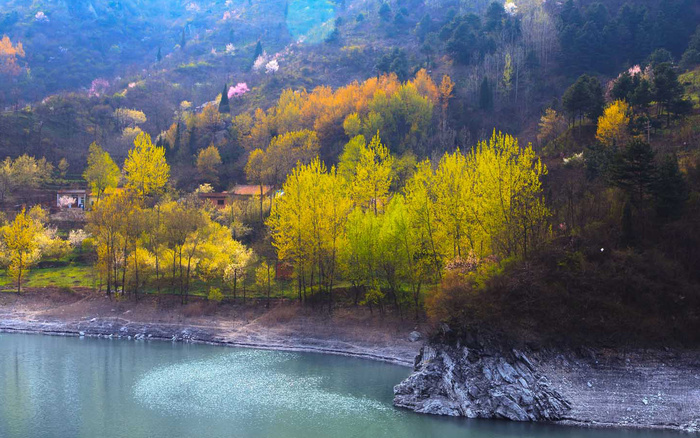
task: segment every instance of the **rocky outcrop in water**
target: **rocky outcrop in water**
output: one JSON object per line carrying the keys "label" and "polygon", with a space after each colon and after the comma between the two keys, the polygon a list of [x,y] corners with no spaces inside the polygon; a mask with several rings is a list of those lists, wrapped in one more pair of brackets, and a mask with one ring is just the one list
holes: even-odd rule
{"label": "rocky outcrop in water", "polygon": [[423,413],[480,418],[499,418],[517,421],[549,421],[561,419],[571,408],[570,404],[564,397],[551,387],[547,377],[539,373],[535,366],[525,353],[515,349],[508,352],[478,348],[425,345],[416,359],[413,375],[394,388],[394,405]]}
{"label": "rocky outcrop in water", "polygon": [[538,346],[510,348],[490,337],[475,336],[462,342],[438,338],[424,346],[415,361],[413,374],[394,388],[394,405],[422,413],[479,418],[496,418],[520,421],[553,421],[568,424],[615,427],[648,427],[700,432],[700,350],[597,348],[542,348]]}

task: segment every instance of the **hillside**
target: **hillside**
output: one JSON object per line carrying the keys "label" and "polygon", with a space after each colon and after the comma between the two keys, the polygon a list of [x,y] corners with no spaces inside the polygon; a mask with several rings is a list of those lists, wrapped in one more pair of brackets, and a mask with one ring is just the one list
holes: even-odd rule
{"label": "hillside", "polygon": [[[387,307],[459,326],[469,322],[511,321],[505,331],[615,342],[655,340],[694,344],[697,337],[676,335],[697,324],[697,225],[700,32],[696,28],[700,11],[694,1],[644,2],[469,2],[368,1],[156,2],[7,2],[2,6],[1,85],[5,110],[0,115],[0,152],[7,157],[0,167],[0,202],[7,215],[6,227],[34,224],[43,246],[28,262],[57,263],[56,269],[94,269],[109,294],[178,293],[186,303],[190,292],[216,300],[237,289],[238,271],[259,296],[273,296],[272,269],[289,270],[278,287],[286,296],[334,307],[334,295],[383,314]],[[86,215],[66,210],[72,199],[55,193],[69,187],[91,189],[95,208]],[[216,209],[203,199],[247,182],[248,195],[218,194],[224,208]],[[571,320],[548,324],[552,302]],[[162,257],[167,257],[171,272],[162,273]],[[36,204],[59,213],[51,219]],[[543,291],[540,298],[531,302],[533,288]],[[45,276],[24,281],[45,285]],[[9,252],[0,262],[13,267]],[[652,263],[664,272],[645,270]]]}

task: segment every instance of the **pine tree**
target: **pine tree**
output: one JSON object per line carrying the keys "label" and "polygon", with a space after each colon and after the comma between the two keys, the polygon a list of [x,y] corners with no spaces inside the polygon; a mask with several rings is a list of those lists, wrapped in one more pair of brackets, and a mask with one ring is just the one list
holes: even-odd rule
{"label": "pine tree", "polygon": [[662,220],[673,219],[679,217],[688,198],[688,188],[684,177],[679,168],[677,158],[672,155],[668,155],[664,159],[659,168],[658,179],[654,188],[654,195],[657,214]]}
{"label": "pine tree", "polygon": [[186,35],[185,28],[183,28],[182,31],[181,35],[181,39],[180,46],[184,49],[186,45]]}
{"label": "pine tree", "polygon": [[635,138],[629,143],[627,147],[618,153],[613,164],[611,171],[611,179],[612,183],[627,192],[633,204],[639,205],[653,189],[656,182],[656,177],[657,171],[655,163],[655,155],[650,145],[642,140]]}
{"label": "pine tree", "polygon": [[225,83],[223,89],[218,109],[220,113],[230,113],[230,107],[228,95],[228,87]]}
{"label": "pine tree", "polygon": [[157,56],[156,58],[157,62],[161,62],[162,60],[162,56],[161,47],[158,48]]}
{"label": "pine tree", "polygon": [[253,62],[255,62],[258,58],[258,57],[262,55],[263,51],[261,42],[262,41],[258,40],[256,45],[253,58]]}

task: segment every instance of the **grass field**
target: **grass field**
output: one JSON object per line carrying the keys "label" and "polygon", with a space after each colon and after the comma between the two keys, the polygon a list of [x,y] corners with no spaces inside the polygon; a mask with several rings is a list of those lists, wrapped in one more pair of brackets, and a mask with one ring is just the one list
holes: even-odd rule
{"label": "grass field", "polygon": [[[42,287],[93,287],[97,284],[94,278],[93,270],[90,266],[82,265],[71,265],[63,267],[36,269],[30,270],[28,280],[24,282],[23,287],[39,288]],[[0,270],[0,287],[3,291],[8,290],[14,290],[13,280],[7,276],[6,272]]]}

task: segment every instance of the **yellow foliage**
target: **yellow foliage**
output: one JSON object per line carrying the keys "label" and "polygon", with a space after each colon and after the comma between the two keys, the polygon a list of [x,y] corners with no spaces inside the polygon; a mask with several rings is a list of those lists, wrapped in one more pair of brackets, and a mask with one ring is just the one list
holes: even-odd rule
{"label": "yellow foliage", "polygon": [[601,143],[607,146],[623,146],[629,137],[627,130],[630,121],[629,114],[629,105],[624,101],[620,100],[616,100],[605,109],[604,113],[598,120],[598,125],[596,137]]}
{"label": "yellow foliage", "polygon": [[134,147],[129,151],[128,156],[124,164],[124,170],[127,188],[134,190],[137,195],[141,197],[162,191],[166,184],[169,178],[170,169],[165,159],[165,148],[154,146],[149,135],[145,133],[140,133],[134,141]]}
{"label": "yellow foliage", "polygon": [[7,35],[4,35],[2,39],[0,39],[0,74],[6,74],[12,76],[16,76],[21,73],[22,69],[17,61],[18,58],[22,58],[26,55],[21,42],[19,42],[14,46]]}
{"label": "yellow foliage", "polygon": [[539,142],[543,145],[555,139],[565,131],[568,124],[564,117],[559,114],[552,108],[547,108],[545,113],[541,118],[539,124],[539,130],[537,138]]}
{"label": "yellow foliage", "polygon": [[198,153],[196,163],[197,169],[203,179],[214,183],[218,181],[218,170],[222,162],[217,146],[211,145],[209,147],[202,149]]}
{"label": "yellow foliage", "polygon": [[23,278],[27,275],[30,265],[38,259],[37,254],[35,254],[37,247],[36,237],[43,227],[31,218],[23,209],[8,226],[3,227],[2,233],[3,241],[8,253],[10,263],[8,271],[12,279],[16,281],[18,294],[21,291],[21,285]]}
{"label": "yellow foliage", "polygon": [[[413,81],[402,84],[394,74],[371,78],[361,83],[355,82],[334,91],[328,86],[317,87],[312,92],[285,90],[276,105],[265,111],[261,109],[256,110],[250,134],[239,132],[243,137],[242,141],[248,150],[265,147],[273,136],[306,129],[316,131],[322,144],[335,141],[343,134],[340,128],[345,128],[347,135],[352,137],[358,134],[358,119],[362,121],[363,133],[369,138],[380,128],[383,137],[391,138],[393,142],[402,144],[406,142],[416,143],[426,131],[432,115],[433,106],[440,100],[440,92],[434,82],[425,71],[421,69]],[[399,137],[404,131],[409,131],[404,137]],[[385,117],[376,117],[384,113]]]}

